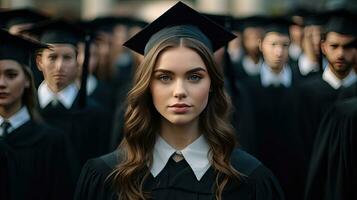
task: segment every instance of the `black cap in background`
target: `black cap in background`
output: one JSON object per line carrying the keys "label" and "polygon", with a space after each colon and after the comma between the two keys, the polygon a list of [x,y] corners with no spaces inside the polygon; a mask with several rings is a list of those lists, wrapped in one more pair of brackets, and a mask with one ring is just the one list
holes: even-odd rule
{"label": "black cap in background", "polygon": [[142,55],[146,54],[154,45],[163,40],[175,36],[179,36],[193,38],[203,43],[214,52],[228,43],[228,42],[236,37],[230,32],[210,19],[191,8],[182,2],[178,2],[158,18],[123,44],[125,46]]}
{"label": "black cap in background", "polygon": [[45,48],[48,48],[48,46],[39,42],[18,36],[13,35],[8,32],[4,30],[0,29],[0,60],[11,59],[9,60],[14,60],[18,62],[23,65],[30,66],[31,58],[31,57],[37,50]]}
{"label": "black cap in background", "polygon": [[71,44],[75,46],[85,37],[85,35],[84,31],[80,29],[73,23],[66,21],[62,19],[55,19],[53,20],[49,20],[45,21],[36,24],[31,28],[23,31],[37,36],[37,37],[41,42],[49,44]]}
{"label": "black cap in background", "polygon": [[9,29],[11,26],[21,24],[32,23],[36,23],[42,21],[51,19],[50,18],[50,16],[44,13],[34,9],[30,8],[24,8],[20,9],[16,9],[6,10],[0,11],[0,19],[1,28]]}
{"label": "black cap in background", "polygon": [[329,13],[330,17],[327,24],[325,28],[326,33],[330,32],[334,32],[342,34],[357,36],[357,24],[356,26],[357,18],[357,14],[351,12],[345,9],[338,9],[340,10],[335,10],[329,11]]}
{"label": "black cap in background", "polygon": [[268,33],[273,32],[289,36],[289,28],[293,23],[289,18],[282,16],[278,16],[274,17],[270,17],[267,21],[265,28],[264,26],[264,31],[265,35]]}

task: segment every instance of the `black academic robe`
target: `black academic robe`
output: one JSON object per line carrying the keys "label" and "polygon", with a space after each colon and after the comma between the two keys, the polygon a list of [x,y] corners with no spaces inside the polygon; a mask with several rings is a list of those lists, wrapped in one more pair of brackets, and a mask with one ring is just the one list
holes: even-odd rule
{"label": "black academic robe", "polygon": [[322,199],[327,200],[334,200],[357,199],[357,130],[357,98],[355,97],[337,103],[327,112],[322,121],[315,141],[306,186],[305,199],[308,200]]}
{"label": "black academic robe", "polygon": [[28,121],[10,133],[4,138],[0,139],[0,200],[20,200],[24,199],[31,200],[41,200],[70,199],[72,196],[66,196],[69,188],[67,186],[68,180],[64,173],[69,169],[65,166],[66,160],[64,152],[64,142],[63,135],[56,130],[46,125],[37,123],[33,121]]}
{"label": "black academic robe", "polygon": [[109,111],[113,113],[116,107],[115,92],[115,91],[110,84],[105,83],[104,81],[98,80],[97,79],[98,82],[97,86],[94,90],[89,96],[91,98],[106,108]]}
{"label": "black academic robe", "polygon": [[301,74],[298,63],[298,61],[295,61],[290,58],[289,61],[289,65],[290,65],[292,70],[295,77],[295,79],[301,80],[299,81],[301,82],[314,77],[317,76],[321,76],[321,72],[317,71],[311,72],[305,75]]}
{"label": "black academic robe", "polygon": [[337,100],[339,96],[341,89],[335,89],[330,86],[327,82],[323,80],[321,76],[317,76],[302,83],[299,89],[299,99],[300,101],[298,119],[299,125],[295,128],[297,128],[304,139],[304,143],[303,150],[305,151],[308,161],[311,153],[316,134],[318,130],[319,125],[323,116],[326,112]]}
{"label": "black academic robe", "polygon": [[[193,200],[205,200],[214,199],[214,194],[212,191],[212,187],[215,182],[215,172],[211,166],[200,181],[197,180],[192,170],[184,159],[176,164],[171,158],[164,169],[155,178],[150,174],[144,184],[144,191],[149,191],[154,199],[159,200],[173,200],[178,199]],[[223,199],[230,200],[236,199],[247,200],[255,200],[259,199],[270,200],[277,200],[284,199],[281,188],[272,173],[257,160],[253,157],[241,150],[235,150],[232,155],[231,163],[234,168],[244,175],[240,185],[231,180],[226,186],[223,192]],[[114,191],[110,179],[105,180],[118,163],[120,159],[116,151],[113,153],[88,161],[82,171],[77,187],[75,195],[75,200],[111,200],[118,199]]]}
{"label": "black academic robe", "polygon": [[272,86],[264,87],[261,83],[260,75],[246,79],[241,83],[247,88],[252,104],[256,127],[255,142],[254,140],[255,152],[250,152],[266,165],[276,176],[281,184],[288,200],[292,199],[301,200],[304,187],[304,175],[306,171],[306,158],[301,148],[303,141],[299,134],[294,129],[296,121],[296,117],[298,102],[296,96],[296,86],[299,82],[293,78],[291,87],[279,86]]}
{"label": "black academic robe", "polygon": [[72,186],[73,192],[82,166],[87,160],[104,154],[109,152],[109,144],[112,120],[111,121],[111,116],[107,110],[99,104],[88,97],[86,107],[80,109],[78,103],[78,95],[71,108],[67,109],[59,103],[58,106],[54,107],[50,104],[45,108],[40,110],[41,114],[47,123],[61,130],[65,133],[65,138],[66,152],[70,161],[70,170],[68,173],[72,180]]}

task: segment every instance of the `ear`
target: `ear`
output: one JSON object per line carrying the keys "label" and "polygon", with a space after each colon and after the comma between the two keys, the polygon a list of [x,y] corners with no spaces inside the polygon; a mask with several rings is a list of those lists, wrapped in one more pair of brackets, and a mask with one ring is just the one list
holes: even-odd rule
{"label": "ear", "polygon": [[261,53],[262,51],[262,40],[264,39],[260,39],[258,41],[259,45],[259,49]]}
{"label": "ear", "polygon": [[325,40],[322,40],[320,46],[321,50],[324,55],[326,55],[326,44]]}
{"label": "ear", "polygon": [[39,71],[42,71],[42,65],[43,67],[42,60],[42,55],[41,54],[37,54],[36,57],[36,65]]}

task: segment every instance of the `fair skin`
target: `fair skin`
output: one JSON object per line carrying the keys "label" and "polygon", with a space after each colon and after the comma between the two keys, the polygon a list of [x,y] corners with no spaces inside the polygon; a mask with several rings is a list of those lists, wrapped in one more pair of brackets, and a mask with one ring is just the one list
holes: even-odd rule
{"label": "fair skin", "polygon": [[318,62],[318,58],[320,54],[320,46],[322,27],[320,26],[315,25],[311,25],[304,28],[304,35],[303,39],[302,44],[304,51],[305,55],[310,59],[310,61]]}
{"label": "fair skin", "polygon": [[260,48],[262,52],[264,59],[265,62],[270,68],[274,73],[279,74],[288,60],[288,51],[290,43],[290,40],[288,35],[286,35],[274,32],[270,32],[265,35],[265,36],[261,42],[260,40]]}
{"label": "fair skin", "polygon": [[190,144],[202,134],[199,129],[199,116],[207,105],[210,89],[211,80],[206,67],[200,56],[194,51],[185,47],[178,47],[169,49],[163,52],[159,57],[156,64],[151,82],[150,89],[153,101],[155,107],[162,117],[160,129],[160,135],[173,147],[177,149],[182,149]]}
{"label": "fair skin", "polygon": [[326,40],[322,41],[321,48],[323,53],[326,57],[329,63],[329,66],[332,72],[340,79],[345,78],[349,73],[356,61],[356,49],[348,46],[355,38],[354,36],[341,34],[335,32],[331,32],[326,35]]}
{"label": "fair skin", "polygon": [[21,65],[17,62],[13,60],[0,60],[0,115],[6,119],[10,117],[14,114],[21,108],[22,104],[22,96],[24,92],[25,88],[30,87],[30,83],[23,70]]}
{"label": "fair skin", "polygon": [[256,65],[259,61],[260,56],[259,45],[259,41],[261,38],[263,33],[263,29],[261,28],[253,27],[249,27],[245,29],[243,33],[243,40],[246,53],[254,62]]}
{"label": "fair skin", "polygon": [[77,76],[78,72],[78,65],[75,48],[73,45],[67,44],[55,44],[49,49],[45,49],[42,54],[37,56],[36,60],[39,70],[42,71],[45,80],[51,90],[56,93],[59,92],[69,85],[74,82]]}

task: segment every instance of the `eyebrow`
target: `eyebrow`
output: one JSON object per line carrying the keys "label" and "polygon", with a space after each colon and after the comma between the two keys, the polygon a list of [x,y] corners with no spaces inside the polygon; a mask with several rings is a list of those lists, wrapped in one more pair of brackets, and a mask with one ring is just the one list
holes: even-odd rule
{"label": "eyebrow", "polygon": [[[185,73],[188,74],[197,72],[201,71],[205,72],[207,71],[203,68],[201,67],[197,67],[195,68],[190,70]],[[173,74],[173,72],[169,70],[161,69],[158,69],[154,70],[154,73],[160,72]]]}

